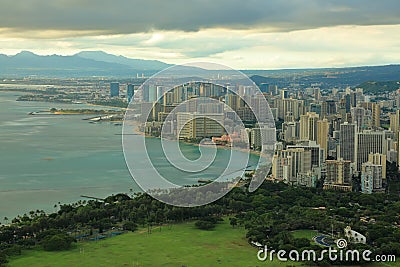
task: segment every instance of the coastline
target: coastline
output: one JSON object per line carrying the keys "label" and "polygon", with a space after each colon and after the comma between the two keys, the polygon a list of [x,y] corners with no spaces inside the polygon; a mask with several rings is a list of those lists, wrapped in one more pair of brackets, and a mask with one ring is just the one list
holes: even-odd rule
{"label": "coastline", "polygon": [[[236,147],[231,147],[219,145],[216,145],[217,149],[220,149],[237,151],[245,153],[249,153],[253,155],[261,157],[263,156],[261,152],[249,149]],[[194,143],[186,141],[180,140],[171,139],[167,139],[167,140],[174,141],[185,144],[197,147],[201,146],[206,147],[208,147],[208,145],[203,145],[198,143]],[[143,132],[139,130],[137,125],[135,125],[134,130],[133,132],[138,135],[144,136],[146,138],[154,138],[161,139],[161,137],[149,136],[147,135]]]}

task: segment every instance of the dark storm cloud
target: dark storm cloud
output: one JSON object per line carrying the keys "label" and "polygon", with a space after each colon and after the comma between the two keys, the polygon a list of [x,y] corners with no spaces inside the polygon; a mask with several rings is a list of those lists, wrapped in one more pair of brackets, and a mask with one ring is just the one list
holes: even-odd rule
{"label": "dark storm cloud", "polygon": [[347,25],[369,25],[400,24],[400,1],[396,0],[369,1],[363,0],[339,0],[335,1],[313,0],[294,0],[290,1],[274,0],[249,0],[245,1],[227,0],[120,0],[113,1],[106,0],[0,0],[0,28],[8,28],[14,31],[38,30],[93,31],[109,34],[147,32],[153,30],[172,30],[195,31],[206,28],[263,29],[267,31],[288,31],[302,29],[309,29],[326,26]]}

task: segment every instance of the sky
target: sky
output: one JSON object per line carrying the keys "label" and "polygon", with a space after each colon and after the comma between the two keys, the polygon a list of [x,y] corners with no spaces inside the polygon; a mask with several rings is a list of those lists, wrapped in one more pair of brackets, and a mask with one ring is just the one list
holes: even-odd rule
{"label": "sky", "polygon": [[248,0],[244,1],[230,0],[56,0],[49,1],[38,0],[0,0],[0,54],[13,55],[23,50],[28,50],[41,55],[71,55],[81,51],[101,50],[112,54],[141,59],[154,59],[174,64],[202,61],[214,62],[241,69],[269,69],[335,67],[392,64],[400,63],[400,1],[396,0],[371,1],[367,0]]}

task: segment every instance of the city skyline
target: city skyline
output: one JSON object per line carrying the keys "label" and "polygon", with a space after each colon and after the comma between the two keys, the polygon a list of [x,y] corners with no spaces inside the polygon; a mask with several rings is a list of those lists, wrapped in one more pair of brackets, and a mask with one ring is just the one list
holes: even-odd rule
{"label": "city skyline", "polygon": [[54,1],[50,4],[32,0],[22,4],[6,0],[2,4],[0,20],[1,54],[13,55],[25,49],[41,55],[71,55],[81,51],[100,50],[113,54],[134,58],[159,60],[172,64],[179,64],[195,61],[210,61],[241,69],[268,69],[336,67],[393,64],[400,62],[400,55],[398,37],[400,30],[400,20],[398,16],[400,5],[397,1],[384,1],[366,4],[362,1],[337,1],[333,2],[311,1],[293,1],[289,3],[278,1],[259,1],[243,2],[235,1],[210,3],[206,1],[196,1],[189,4],[181,1],[174,1],[167,4],[149,0],[144,3],[136,1],[120,1],[112,4],[105,1]]}

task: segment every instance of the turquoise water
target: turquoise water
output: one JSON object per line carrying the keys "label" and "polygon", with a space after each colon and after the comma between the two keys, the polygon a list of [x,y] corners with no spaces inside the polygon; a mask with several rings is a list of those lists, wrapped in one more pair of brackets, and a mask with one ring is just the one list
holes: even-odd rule
{"label": "turquoise water", "polygon": [[[98,107],[81,105],[35,102],[17,102],[16,98],[20,93],[0,91],[0,221],[6,216],[12,218],[19,214],[27,213],[31,210],[42,209],[49,211],[54,211],[54,205],[59,202],[64,203],[74,202],[82,199],[81,195],[104,197],[114,193],[127,193],[131,190],[140,191],[139,187],[134,183],[126,166],[122,150],[121,137],[122,128],[111,123],[92,124],[82,120],[90,116],[86,115],[54,116],[50,115],[32,116],[27,113],[34,111],[47,110],[51,108],[88,108],[103,109]],[[215,165],[199,175],[184,175],[161,159],[154,162],[170,180],[178,184],[195,184],[199,178],[209,179],[219,174],[224,167],[230,154],[229,150],[219,149]],[[199,152],[198,147],[189,145],[183,144],[182,149],[188,158],[196,158]],[[159,143],[159,139],[148,139],[149,146],[156,148],[151,151],[157,157]],[[235,151],[234,153],[242,154],[237,160],[248,156],[244,153]],[[140,151],[132,152],[139,157],[144,156]],[[251,155],[251,162],[256,162],[258,157]]]}

